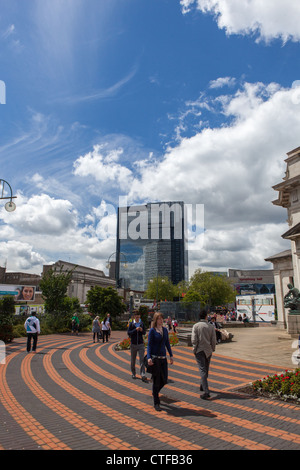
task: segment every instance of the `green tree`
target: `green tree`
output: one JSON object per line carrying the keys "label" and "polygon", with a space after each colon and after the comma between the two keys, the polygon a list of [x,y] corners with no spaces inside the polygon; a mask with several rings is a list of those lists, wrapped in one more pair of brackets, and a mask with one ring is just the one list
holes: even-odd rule
{"label": "green tree", "polygon": [[87,294],[87,302],[89,305],[89,312],[100,317],[104,317],[106,313],[110,313],[111,317],[114,318],[118,315],[126,310],[126,306],[123,302],[122,297],[118,295],[117,291],[113,287],[104,288],[99,286],[95,286],[90,289]]}
{"label": "green tree", "polygon": [[15,309],[15,304],[13,296],[6,296],[0,299],[0,340],[5,342],[5,343],[13,341],[13,324]]}
{"label": "green tree", "polygon": [[200,295],[200,300],[203,305],[207,305],[210,307],[219,305],[223,305],[234,301],[237,293],[224,273],[224,275],[215,275],[210,272],[201,272],[201,269],[197,269],[191,278],[190,283],[190,289]]}
{"label": "green tree", "polygon": [[181,281],[175,286],[176,297],[177,296],[179,300],[183,300],[185,295],[186,295],[189,290],[189,282],[185,280]]}
{"label": "green tree", "polygon": [[45,301],[45,309],[46,313],[54,314],[63,312],[67,307],[66,299],[68,286],[72,278],[72,274],[74,270],[69,270],[63,271],[63,266],[61,266],[59,270],[51,268],[45,272],[42,278],[40,283],[40,287],[42,291],[42,296]]}
{"label": "green tree", "polygon": [[41,280],[40,285],[42,292],[42,296],[45,302],[45,324],[53,330],[62,332],[70,330],[70,317],[78,307],[80,307],[78,299],[71,298],[67,296],[67,292],[68,286],[71,280],[74,269],[63,271],[63,266],[61,266],[59,270],[51,268],[44,274]]}
{"label": "green tree", "polygon": [[153,279],[153,280],[148,282],[148,285],[145,293],[145,297],[149,299],[156,299],[157,301],[161,301],[167,300],[172,301],[174,297],[175,297],[177,293],[176,288],[167,277],[158,276],[158,277]]}
{"label": "green tree", "polygon": [[142,322],[144,323],[146,329],[147,329],[148,323],[148,314],[149,310],[147,306],[141,304],[138,310],[140,314]]}
{"label": "green tree", "polygon": [[197,301],[203,302],[203,301],[202,297],[200,293],[190,288],[184,297],[183,296],[182,302],[186,303],[195,302],[199,302]]}

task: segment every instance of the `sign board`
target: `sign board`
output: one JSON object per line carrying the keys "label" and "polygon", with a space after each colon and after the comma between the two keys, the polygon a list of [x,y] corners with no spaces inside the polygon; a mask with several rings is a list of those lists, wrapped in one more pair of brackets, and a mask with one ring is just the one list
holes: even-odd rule
{"label": "sign board", "polygon": [[12,295],[16,301],[31,301],[35,300],[35,291],[36,287],[34,286],[22,285],[8,285],[2,284],[4,285],[0,285],[0,296]]}

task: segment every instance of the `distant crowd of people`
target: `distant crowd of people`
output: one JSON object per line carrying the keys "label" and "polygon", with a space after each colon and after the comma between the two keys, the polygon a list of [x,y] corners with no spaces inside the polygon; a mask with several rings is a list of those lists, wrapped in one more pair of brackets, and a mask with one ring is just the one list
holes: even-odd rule
{"label": "distant crowd of people", "polygon": [[211,313],[208,314],[208,321],[212,321],[211,320],[222,323],[224,322],[233,321],[237,321],[245,323],[249,323],[249,319],[248,317],[244,312],[243,316],[242,314],[237,312],[233,307],[231,310],[222,310]]}

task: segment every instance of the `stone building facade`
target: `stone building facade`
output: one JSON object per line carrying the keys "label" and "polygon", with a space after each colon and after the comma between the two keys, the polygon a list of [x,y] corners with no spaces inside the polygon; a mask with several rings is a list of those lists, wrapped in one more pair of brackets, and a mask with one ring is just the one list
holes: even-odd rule
{"label": "stone building facade", "polygon": [[62,271],[67,271],[74,270],[72,274],[72,278],[68,288],[67,296],[71,297],[77,297],[82,305],[86,303],[87,292],[92,288],[96,286],[105,287],[116,287],[116,281],[106,276],[103,271],[91,268],[60,260],[55,263],[51,265],[43,265],[43,273],[52,268],[58,270],[62,267]]}
{"label": "stone building facade", "polygon": [[284,307],[284,297],[289,291],[288,284],[293,284],[300,292],[300,147],[299,147],[287,153],[286,164],[286,171],[282,182],[274,186],[273,189],[278,192],[278,198],[271,202],[275,205],[285,208],[287,211],[288,230],[281,237],[290,241],[291,248],[268,258],[265,260],[273,263],[276,294],[278,320],[278,324],[284,328],[292,335],[300,335],[300,315],[291,315],[289,310]]}

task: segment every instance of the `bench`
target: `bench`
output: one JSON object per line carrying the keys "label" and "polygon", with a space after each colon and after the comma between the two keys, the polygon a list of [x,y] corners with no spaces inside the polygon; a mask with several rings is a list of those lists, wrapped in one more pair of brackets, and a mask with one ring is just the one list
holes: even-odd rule
{"label": "bench", "polygon": [[[178,334],[177,334],[179,342],[179,344],[183,344],[188,346],[192,346],[191,337],[191,331],[184,331],[178,330]],[[229,332],[229,336],[225,339],[222,339],[220,343],[231,342],[234,336],[233,334]]]}

